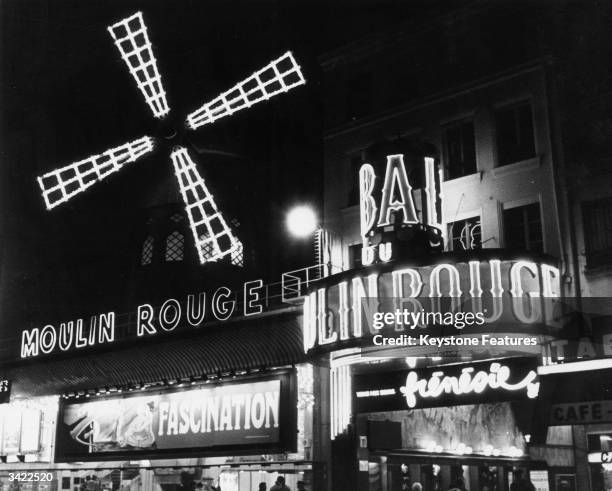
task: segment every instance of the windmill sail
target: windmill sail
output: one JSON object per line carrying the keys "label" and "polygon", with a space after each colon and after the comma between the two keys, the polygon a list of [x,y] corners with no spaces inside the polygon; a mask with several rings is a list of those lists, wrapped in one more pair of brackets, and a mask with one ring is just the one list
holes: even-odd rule
{"label": "windmill sail", "polygon": [[[244,257],[241,243],[234,235],[216,205],[214,199],[185,148],[177,146],[170,155],[189,219],[201,264],[228,256],[233,265],[242,265]],[[188,115],[187,124],[192,129],[208,124],[303,84],[305,80],[292,54],[289,50],[284,54],[199,109]],[[130,162],[153,150],[153,140],[147,136],[47,173],[37,178],[48,210],[90,187]],[[107,27],[122,57],[155,117],[163,119],[170,111],[156,61],[141,11]]]}
{"label": "windmill sail", "polygon": [[161,118],[168,114],[170,110],[167,103],[166,94],[163,88],[161,78],[148,36],[141,12],[137,13],[107,28],[121,54],[121,55],[155,117]]}
{"label": "windmill sail", "polygon": [[128,163],[136,161],[140,157],[153,150],[153,141],[150,137],[146,136],[141,138],[79,161],[49,172],[37,178],[48,210],[68,200],[75,195],[82,192],[107,176],[119,170]]}
{"label": "windmill sail", "polygon": [[184,147],[176,147],[171,154],[175,172],[186,209],[199,257],[201,263],[218,260],[237,251],[242,246],[233,234],[219,210],[202,177],[199,173],[193,161]]}
{"label": "windmill sail", "polygon": [[288,92],[292,88],[305,84],[305,80],[291,52],[289,51],[279,58],[273,61],[244,80],[188,115],[187,124],[191,129],[195,129],[251,106],[261,101],[266,100],[280,93]]}

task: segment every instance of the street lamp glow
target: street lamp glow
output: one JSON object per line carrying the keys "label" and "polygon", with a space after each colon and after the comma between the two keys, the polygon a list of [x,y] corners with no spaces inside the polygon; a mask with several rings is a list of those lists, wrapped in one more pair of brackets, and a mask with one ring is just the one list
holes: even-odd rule
{"label": "street lamp glow", "polygon": [[286,221],[287,226],[291,234],[296,237],[306,237],[314,233],[317,228],[317,221],[315,213],[310,207],[304,206],[297,206],[288,213]]}

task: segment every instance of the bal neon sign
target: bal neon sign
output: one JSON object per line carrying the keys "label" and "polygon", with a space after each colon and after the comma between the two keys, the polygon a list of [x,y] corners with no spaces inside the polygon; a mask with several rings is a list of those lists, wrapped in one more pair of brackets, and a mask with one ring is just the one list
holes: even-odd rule
{"label": "bal neon sign", "polygon": [[359,170],[360,196],[360,228],[363,245],[362,250],[362,264],[368,266],[376,261],[387,262],[392,258],[392,243],[384,242],[378,245],[371,245],[370,240],[376,229],[383,229],[397,223],[407,226],[415,225],[420,223],[442,234],[441,203],[442,196],[441,189],[441,170],[436,170],[435,160],[429,156],[424,158],[424,167],[425,185],[421,192],[421,219],[419,219],[414,197],[414,193],[404,165],[404,155],[400,154],[387,156],[387,163],[379,202],[375,199],[377,177],[373,166],[367,162]]}
{"label": "bal neon sign", "polygon": [[453,394],[458,396],[466,394],[479,394],[488,389],[514,392],[524,390],[529,398],[537,397],[539,390],[539,384],[536,380],[538,375],[534,370],[530,370],[522,379],[514,383],[509,382],[512,376],[510,367],[497,363],[491,363],[488,371],[482,370],[477,371],[472,367],[462,368],[460,376],[445,376],[442,370],[433,372],[429,378],[420,378],[417,372],[412,371],[407,374],[405,385],[399,389],[405,398],[409,408],[414,408],[417,404],[417,396],[424,398],[437,398],[444,394]]}

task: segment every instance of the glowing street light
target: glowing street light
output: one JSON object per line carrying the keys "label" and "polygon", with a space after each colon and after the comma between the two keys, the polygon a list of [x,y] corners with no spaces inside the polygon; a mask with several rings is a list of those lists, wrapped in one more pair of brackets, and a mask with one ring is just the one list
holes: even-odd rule
{"label": "glowing street light", "polygon": [[287,214],[286,223],[288,230],[293,236],[301,238],[310,236],[318,229],[316,213],[308,206],[296,206]]}

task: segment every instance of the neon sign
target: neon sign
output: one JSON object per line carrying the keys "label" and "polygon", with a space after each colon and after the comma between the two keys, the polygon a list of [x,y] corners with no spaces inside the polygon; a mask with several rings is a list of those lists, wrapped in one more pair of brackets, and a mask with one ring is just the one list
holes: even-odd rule
{"label": "neon sign", "polygon": [[[220,287],[210,294],[206,292],[195,294],[188,294],[183,302],[173,298],[166,299],[157,310],[151,305],[145,302],[136,308],[136,333],[139,338],[155,335],[161,332],[172,332],[180,326],[195,328],[202,326],[207,317],[218,322],[226,321],[236,315],[250,316],[262,313],[265,301],[263,294],[264,289],[262,280],[243,282],[241,291],[236,292],[225,286]],[[87,325],[82,318],[60,323],[59,326],[48,324],[43,327],[22,331],[21,358],[30,358],[55,352],[62,352],[113,343],[116,339],[116,314],[111,311],[103,314],[91,316]],[[243,308],[237,308],[240,303]]]}
{"label": "neon sign", "polygon": [[377,245],[372,245],[370,239],[376,231],[399,223],[404,226],[425,225],[428,229],[437,231],[438,236],[442,236],[441,209],[441,201],[442,197],[441,188],[441,170],[436,170],[435,160],[430,157],[424,157],[423,162],[425,185],[421,192],[421,219],[419,219],[414,197],[414,191],[409,180],[404,163],[404,155],[400,154],[388,155],[385,173],[378,205],[375,196],[377,179],[374,167],[367,162],[359,170],[360,196],[360,227],[363,245],[362,252],[362,264],[368,266],[376,261],[387,262],[392,258],[392,243],[384,241]]}
{"label": "neon sign", "polygon": [[538,397],[540,384],[537,372],[538,358],[534,357],[511,357],[502,361],[488,361],[406,370],[375,371],[355,374],[352,380],[355,413],[364,413],[436,407],[443,407],[520,400]]}
{"label": "neon sign", "polygon": [[61,403],[57,428],[56,459],[60,462],[83,460],[106,459],[120,455],[131,457],[167,452],[187,455],[196,448],[209,455],[221,454],[231,447],[242,450],[250,449],[295,451],[296,441],[297,401],[294,372],[285,371],[278,374],[240,383],[235,382],[142,394],[110,397],[94,401]]}
{"label": "neon sign", "polygon": [[412,371],[407,374],[405,385],[399,389],[404,396],[409,408],[414,408],[417,404],[417,396],[424,398],[437,398],[444,393],[457,395],[470,394],[480,394],[487,389],[511,391],[524,390],[529,398],[537,397],[539,389],[539,382],[536,382],[537,372],[531,369],[522,379],[515,383],[510,383],[511,373],[510,366],[492,362],[488,371],[482,370],[477,371],[472,367],[463,368],[460,376],[445,376],[442,370],[433,372],[430,378],[420,378],[417,372]]}
{"label": "neon sign", "polygon": [[[376,313],[408,309],[414,312],[427,311],[440,311],[443,299],[448,299],[455,311],[463,304],[473,312],[482,312],[485,326],[495,323],[520,324],[527,327],[547,322],[553,315],[552,304],[543,299],[558,297],[560,289],[558,268],[547,264],[521,260],[509,260],[492,259],[461,262],[449,262],[428,266],[385,265],[364,271],[351,271],[332,276],[322,281],[306,296],[303,308],[304,318],[304,352],[320,347],[333,350],[336,343],[360,345],[361,340],[379,334],[381,327],[373,321]],[[394,329],[400,331],[405,330],[399,326]]]}

